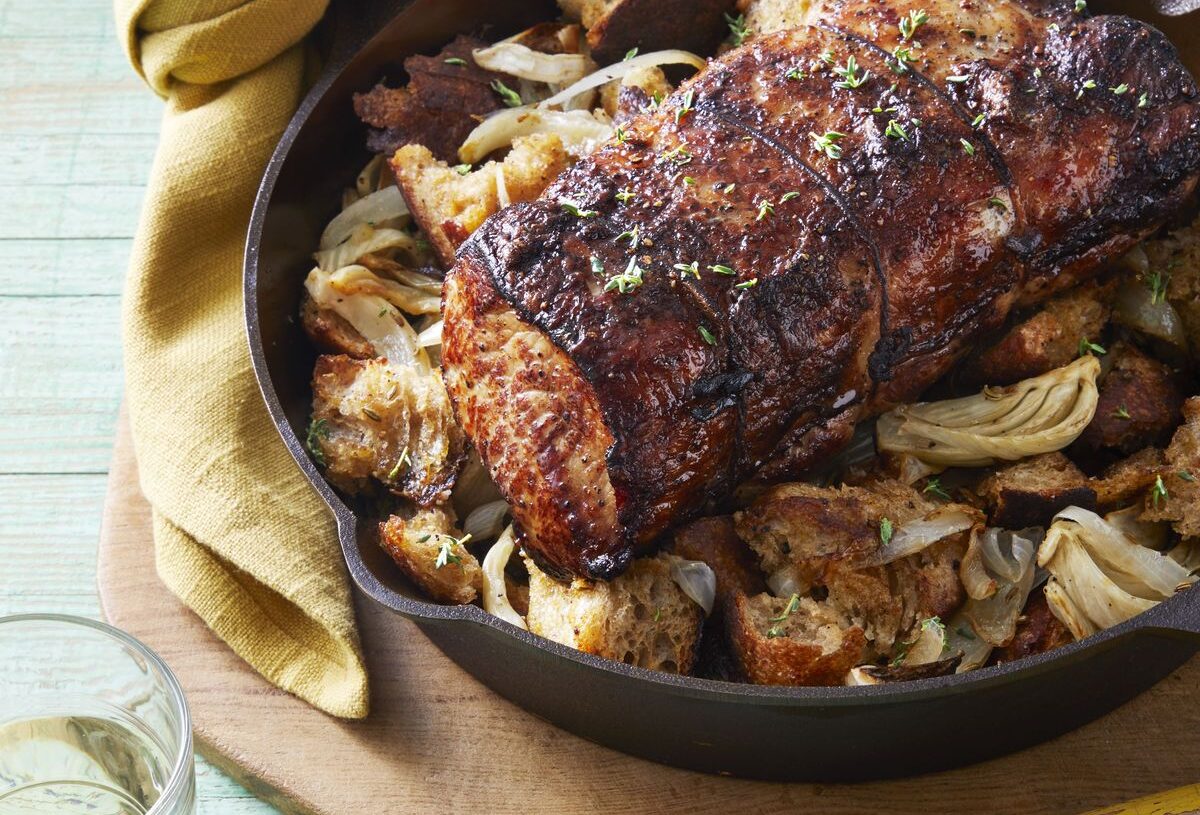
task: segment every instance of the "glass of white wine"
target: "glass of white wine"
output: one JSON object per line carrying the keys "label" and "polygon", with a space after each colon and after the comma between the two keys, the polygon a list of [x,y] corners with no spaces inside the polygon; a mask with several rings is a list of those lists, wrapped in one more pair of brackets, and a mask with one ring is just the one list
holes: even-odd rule
{"label": "glass of white wine", "polygon": [[104,623],[62,615],[21,615],[0,618],[0,815],[82,815],[192,815],[195,811],[195,787],[191,722],[184,695],[175,677],[161,659],[134,638]]}

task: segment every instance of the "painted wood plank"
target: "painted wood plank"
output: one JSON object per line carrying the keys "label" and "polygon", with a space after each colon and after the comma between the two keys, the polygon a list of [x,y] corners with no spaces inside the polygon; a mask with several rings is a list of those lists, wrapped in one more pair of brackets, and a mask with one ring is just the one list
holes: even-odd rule
{"label": "painted wood plank", "polygon": [[10,185],[98,185],[137,186],[145,184],[157,141],[157,133],[74,134],[18,134],[0,141],[0,167],[4,168],[3,183]]}
{"label": "painted wood plank", "polygon": [[119,299],[111,296],[74,297],[0,297],[0,425],[11,430],[0,435],[0,473],[99,473],[106,472],[122,385],[120,358]]}
{"label": "painted wood plank", "polygon": [[99,605],[91,585],[95,570],[96,545],[107,480],[105,475],[47,475],[0,475],[0,506],[5,507],[4,522],[0,524],[0,552],[4,565],[0,570],[0,615],[27,612],[62,612],[92,616],[98,615]]}
{"label": "painted wood plank", "polygon": [[201,757],[197,755],[196,768],[196,776],[198,796],[200,800],[199,813],[211,813],[215,815],[270,815],[278,812],[275,808],[253,796],[250,792]]}
{"label": "painted wood plank", "polygon": [[27,239],[0,240],[0,295],[57,297],[72,296],[119,295],[128,264],[131,242],[128,238],[65,240]]}
{"label": "painted wood plank", "polygon": [[98,83],[116,83],[138,82],[115,36],[80,45],[74,32],[64,31],[56,37],[6,37],[0,51],[0,87],[42,87],[90,81]]}
{"label": "painted wood plank", "polygon": [[68,35],[76,39],[101,39],[111,41],[115,40],[115,23],[110,4],[72,0],[0,0],[0,40],[7,39],[58,38]]}
{"label": "painted wood plank", "polygon": [[0,109],[5,112],[0,118],[0,139],[15,134],[82,134],[157,133],[162,111],[161,102],[130,73],[130,78],[119,81],[92,82],[75,86],[57,85],[37,85],[22,87],[0,87]]}
{"label": "painted wood plank", "polygon": [[0,238],[128,238],[133,236],[144,195],[144,186],[140,184],[80,186],[0,184],[0,201],[21,201],[21,206],[0,208]]}

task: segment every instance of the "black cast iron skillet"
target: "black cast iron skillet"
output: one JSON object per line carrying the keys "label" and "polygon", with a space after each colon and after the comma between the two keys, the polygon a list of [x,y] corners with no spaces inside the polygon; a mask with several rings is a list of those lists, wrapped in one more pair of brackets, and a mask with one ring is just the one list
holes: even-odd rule
{"label": "black cast iron skillet", "polygon": [[370,538],[368,526],[331,489],[304,449],[314,354],[297,321],[298,302],[316,240],[335,211],[341,190],[367,160],[363,128],[351,112],[351,93],[370,88],[379,77],[399,79],[399,62],[412,52],[433,52],[459,32],[481,32],[494,40],[556,15],[552,3],[540,0],[482,3],[465,0],[419,0],[386,4],[342,4],[324,32],[328,67],[291,121],[267,169],[253,212],[245,260],[245,308],[252,361],[271,417],[303,473],[332,509],[348,568],[357,586],[371,598],[414,622],[443,651],[474,676],[523,708],[583,737],[638,756],[690,769],[769,779],[822,781],[861,780],[938,770],[997,756],[1060,735],[1121,705],[1182,665],[1200,646],[1200,590],[1190,590],[1121,625],[1052,652],[965,674],[882,686],[851,688],[762,687],[662,674],[593,657],[519,630],[473,606],[442,606],[425,601]]}

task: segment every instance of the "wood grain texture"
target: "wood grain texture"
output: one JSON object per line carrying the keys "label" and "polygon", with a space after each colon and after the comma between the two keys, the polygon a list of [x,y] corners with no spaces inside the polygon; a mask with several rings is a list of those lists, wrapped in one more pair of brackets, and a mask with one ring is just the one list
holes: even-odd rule
{"label": "wood grain texture", "polygon": [[[355,815],[363,813],[553,812],[568,815],[602,812],[775,813],[807,811],[844,815],[874,811],[896,815],[1073,813],[1195,782],[1200,775],[1194,759],[1200,752],[1200,708],[1195,703],[1200,663],[1197,658],[1148,693],[1104,719],[1046,745],[966,769],[902,781],[851,785],[777,784],[706,776],[651,764],[578,739],[522,711],[497,696],[449,661],[411,624],[366,601],[359,602],[359,615],[372,681],[372,716],[353,724],[332,719],[265,682],[234,655],[161,585],[150,568],[149,508],[139,493],[127,432],[121,428],[114,453],[100,544],[99,586],[106,617],[149,644],[174,668],[188,696],[202,753],[286,812]],[[963,722],[963,738],[987,738]],[[920,733],[913,733],[913,749],[920,750]]]}

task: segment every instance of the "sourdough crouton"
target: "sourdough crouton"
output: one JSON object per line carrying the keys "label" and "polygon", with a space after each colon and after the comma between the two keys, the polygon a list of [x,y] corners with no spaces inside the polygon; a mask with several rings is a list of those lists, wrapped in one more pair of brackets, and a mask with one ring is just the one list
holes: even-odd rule
{"label": "sourdough crouton", "polygon": [[1143,245],[1148,261],[1148,270],[1145,276],[1147,285],[1166,281],[1166,299],[1180,315],[1193,357],[1200,356],[1200,219],[1188,226],[1172,232],[1163,239],[1146,241]]}
{"label": "sourdough crouton", "polygon": [[472,50],[488,47],[489,43],[471,37],[459,36],[434,57],[412,56],[404,61],[404,69],[410,80],[404,88],[388,88],[381,84],[368,93],[354,95],[354,109],[361,120],[372,128],[368,136],[368,148],[374,152],[390,155],[405,145],[418,144],[427,148],[436,158],[456,163],[459,146],[478,124],[479,118],[503,107],[503,102],[491,85],[496,81],[506,81],[512,86],[517,82],[512,77],[482,69],[473,60]]}
{"label": "sourdough crouton", "polygon": [[1108,322],[1111,312],[1109,302],[1112,287],[1089,283],[1047,301],[1040,311],[1017,323],[997,342],[969,360],[961,369],[964,382],[980,385],[1006,385],[1037,376],[1070,363],[1078,356],[1081,338],[1098,338]]}
{"label": "sourdough crouton", "polygon": [[301,324],[307,335],[320,352],[328,354],[340,354],[359,359],[370,359],[376,355],[371,343],[361,336],[347,321],[334,311],[320,308],[306,291],[301,302]]}
{"label": "sourdough crouton", "polygon": [[1048,527],[1055,514],[1068,506],[1074,505],[1095,511],[1097,504],[1096,491],[1089,486],[1087,476],[1059,451],[1026,459],[998,469],[980,484],[977,491],[985,500],[992,526],[1009,529],[1021,529],[1033,526]]}
{"label": "sourdough crouton", "polygon": [[436,371],[390,365],[383,359],[358,360],[343,355],[318,357],[313,374],[313,412],[308,444],[331,482],[348,493],[370,491],[373,479],[424,507],[447,500],[460,467],[465,460],[465,437],[455,421],[446,389]]}
{"label": "sourdough crouton", "polygon": [[446,268],[452,267],[457,247],[492,214],[502,207],[500,179],[509,202],[529,201],[537,197],[556,176],[568,167],[570,160],[560,137],[553,134],[535,134],[515,140],[511,151],[501,163],[489,162],[478,169],[465,175],[441,161],[428,149],[419,145],[409,145],[397,151],[391,161],[393,172],[417,223],[428,238],[440,263]]}
{"label": "sourdough crouton", "polygon": [[1146,447],[1165,443],[1173,429],[1179,424],[1184,397],[1171,370],[1165,365],[1147,356],[1131,346],[1122,344],[1112,347],[1113,367],[1101,383],[1095,416],[1076,442],[1077,449],[1094,453],[1104,451],[1128,454]]}
{"label": "sourdough crouton", "polygon": [[[1200,537],[1200,426],[1200,397],[1189,398],[1182,409],[1186,421],[1175,433],[1165,452],[1165,466],[1155,475],[1155,484],[1145,498],[1145,511],[1140,518],[1147,521],[1169,521],[1176,532],[1186,538]],[[1159,477],[1163,480],[1161,489],[1157,487]]]}
{"label": "sourdough crouton", "polygon": [[791,566],[803,581],[812,582],[818,579],[834,561],[851,560],[873,553],[879,548],[881,523],[885,517],[893,527],[925,516],[942,506],[929,501],[909,486],[893,481],[880,481],[867,488],[850,486],[820,487],[804,483],[788,483],[768,489],[749,508],[734,514],[737,535],[758,554],[763,570],[769,575]]}
{"label": "sourdough crouton", "polygon": [[704,615],[703,610],[684,593],[671,577],[670,569],[674,556],[660,554],[652,558],[635,559],[627,571],[612,581],[590,581],[576,579],[570,583],[561,583],[546,575],[527,557],[526,564],[530,575],[527,624],[531,632],[581,651],[636,666],[673,673],[689,673],[694,665]]}
{"label": "sourdough crouton", "polygon": [[752,596],[766,591],[766,583],[751,551],[736,535],[732,518],[728,516],[703,518],[676,530],[671,551],[683,559],[705,562],[713,571],[716,577],[716,601],[712,616],[719,616],[725,606],[737,591]]}
{"label": "sourdough crouton", "polygon": [[776,32],[799,27],[809,24],[808,13],[809,3],[796,0],[738,0],[737,10],[744,13],[744,23],[751,37],[760,36]]}
{"label": "sourdough crouton", "polygon": [[736,0],[559,0],[559,6],[569,19],[581,21],[587,32],[587,41],[597,62],[605,64],[619,61],[630,48],[637,47],[642,53],[671,48],[679,48],[701,54],[711,53],[728,32],[723,15],[733,9]]}
{"label": "sourdough crouton", "polygon": [[897,647],[903,642],[914,640],[923,621],[936,617],[947,618],[967,599],[957,570],[966,549],[966,533],[935,543],[919,553],[880,567],[856,568],[850,563],[836,564],[824,577],[821,586],[827,593],[826,603],[837,610],[855,626],[861,629],[874,654],[888,658],[895,656]]}
{"label": "sourdough crouton", "polygon": [[998,663],[1007,662],[1051,650],[1074,641],[1073,634],[1054,616],[1042,590],[1035,590],[1030,596],[1025,608],[1017,621],[1016,632],[1011,642],[993,652],[992,661]]}
{"label": "sourdough crouton", "polygon": [[785,685],[840,685],[851,668],[866,660],[866,639],[862,629],[853,625],[832,607],[807,597],[776,598],[766,593],[750,596],[738,592],[734,599],[728,619],[729,640],[739,666],[747,680],[756,684]]}
{"label": "sourdough crouton", "polygon": [[[963,505],[932,504],[909,486],[888,480],[863,487],[822,488],[806,484],[785,484],[767,491],[749,509],[735,515],[735,531],[760,556],[764,569],[773,575],[772,584],[779,596],[792,591],[806,611],[803,619],[814,617],[821,627],[834,624],[854,647],[846,654],[822,632],[820,642],[803,641],[804,648],[756,643],[746,630],[749,611],[744,609],[741,620],[731,621],[731,638],[741,637],[741,664],[748,676],[820,676],[824,682],[841,682],[847,669],[870,659],[894,656],[900,643],[912,638],[924,619],[949,616],[966,598],[957,572],[966,548],[967,532],[956,533],[917,552],[884,565],[872,565],[869,558],[905,523],[925,518],[936,511],[963,513],[974,519],[979,513]],[[770,667],[760,672],[749,662],[756,658],[770,658]],[[830,653],[838,653],[833,676],[825,661]],[[842,667],[841,657],[850,658],[853,665]],[[788,668],[779,667],[786,655]],[[800,629],[811,632],[806,623]]]}
{"label": "sourdough crouton", "polygon": [[1098,510],[1104,512],[1125,506],[1135,499],[1140,500],[1142,495],[1153,485],[1158,473],[1162,471],[1165,462],[1163,451],[1150,447],[1111,465],[1099,476],[1089,480],[1089,484],[1096,493]]}
{"label": "sourdough crouton", "polygon": [[444,508],[421,509],[407,520],[399,516],[392,516],[385,522],[379,524],[380,543],[404,574],[431,597],[439,602],[465,604],[473,602],[482,587],[482,570],[478,560],[462,545],[460,534],[454,527],[453,518]]}

